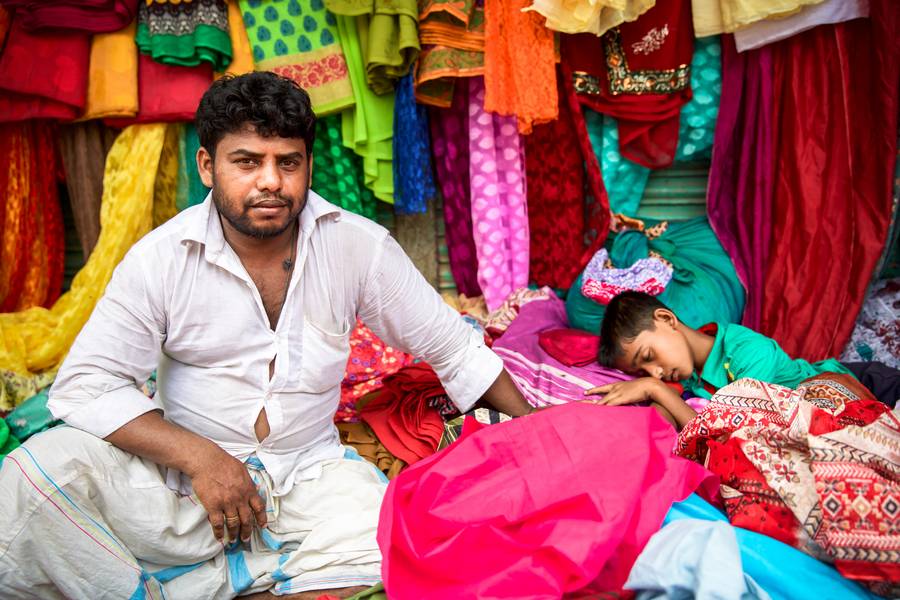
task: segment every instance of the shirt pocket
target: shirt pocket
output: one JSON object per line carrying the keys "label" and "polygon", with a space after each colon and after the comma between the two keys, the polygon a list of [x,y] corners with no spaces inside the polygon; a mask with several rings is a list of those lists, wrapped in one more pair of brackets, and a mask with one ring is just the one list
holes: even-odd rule
{"label": "shirt pocket", "polygon": [[340,326],[337,332],[329,331],[304,317],[303,339],[299,387],[301,391],[317,393],[322,393],[341,384],[349,355],[349,336],[351,328],[349,322]]}

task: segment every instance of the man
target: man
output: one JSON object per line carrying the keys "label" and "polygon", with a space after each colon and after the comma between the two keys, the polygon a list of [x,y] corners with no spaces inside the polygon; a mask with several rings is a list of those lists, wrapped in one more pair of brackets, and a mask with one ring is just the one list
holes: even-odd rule
{"label": "man", "polygon": [[[202,98],[196,117],[201,146],[196,159],[202,180],[213,189],[203,204],[186,210],[139,241],[115,271],[105,293],[72,348],[51,391],[49,408],[69,425],[34,437],[2,463],[0,478],[0,597],[138,598],[215,598],[270,591],[278,595],[327,589],[345,595],[379,581],[381,556],[374,537],[385,484],[376,469],[342,446],[332,421],[349,348],[347,339],[358,315],[385,341],[431,363],[459,410],[467,410],[481,397],[500,410],[517,416],[530,411],[498,359],[436,294],[383,227],[333,206],[309,190],[315,122],[307,94],[292,82],[267,72],[217,80]],[[154,369],[158,369],[158,392],[152,400],[138,390]]]}

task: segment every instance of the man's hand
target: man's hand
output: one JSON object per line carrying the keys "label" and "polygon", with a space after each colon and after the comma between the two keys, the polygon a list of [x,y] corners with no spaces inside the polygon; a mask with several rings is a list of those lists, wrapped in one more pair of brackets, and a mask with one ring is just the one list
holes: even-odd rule
{"label": "man's hand", "polygon": [[[211,449],[186,473],[191,479],[194,492],[207,511],[209,520],[216,538],[221,542],[239,539],[245,542],[249,540],[254,526],[265,527],[266,523],[265,501],[261,497],[244,464],[220,448],[216,447]],[[226,541],[224,534],[227,530],[228,536]]]}
{"label": "man's hand", "polygon": [[618,406],[656,400],[659,389],[662,384],[660,380],[650,377],[646,377],[628,381],[614,383],[592,388],[585,391],[586,396],[601,395],[601,398],[590,398],[586,400],[601,405]]}

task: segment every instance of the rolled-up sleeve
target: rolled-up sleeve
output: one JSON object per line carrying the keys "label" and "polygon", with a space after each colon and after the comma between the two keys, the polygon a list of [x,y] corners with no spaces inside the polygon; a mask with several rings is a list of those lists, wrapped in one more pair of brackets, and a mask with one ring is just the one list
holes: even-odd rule
{"label": "rolled-up sleeve", "polygon": [[87,322],[77,337],[57,376],[49,395],[48,408],[54,416],[73,426],[103,438],[144,413],[162,408],[157,404],[138,389],[149,377],[158,364],[165,330],[165,319],[161,304],[161,291],[148,284],[144,268],[133,253],[129,253],[116,269],[105,291]]}
{"label": "rolled-up sleeve", "polygon": [[502,361],[484,342],[483,337],[464,321],[459,314],[446,304],[416,268],[397,242],[388,236],[375,247],[370,268],[364,280],[359,311],[360,318],[386,343],[425,361],[433,367],[452,401],[463,412],[469,410],[497,378],[503,369]]}

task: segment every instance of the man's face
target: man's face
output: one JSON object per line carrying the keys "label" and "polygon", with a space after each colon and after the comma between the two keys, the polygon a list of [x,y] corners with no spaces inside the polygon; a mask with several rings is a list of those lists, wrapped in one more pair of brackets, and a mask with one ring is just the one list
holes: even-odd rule
{"label": "man's face", "polygon": [[634,340],[622,344],[623,353],[616,359],[616,367],[627,373],[638,376],[648,376],[667,381],[681,381],[689,378],[694,370],[693,354],[684,335],[669,323],[655,319],[655,329],[642,331]]}
{"label": "man's face", "polygon": [[260,239],[275,237],[288,229],[305,205],[310,183],[310,158],[304,140],[297,138],[261,137],[252,126],[248,126],[238,132],[226,134],[216,146],[214,160],[203,147],[196,155],[202,182],[212,189],[213,200],[221,216],[236,230],[245,235]]}

